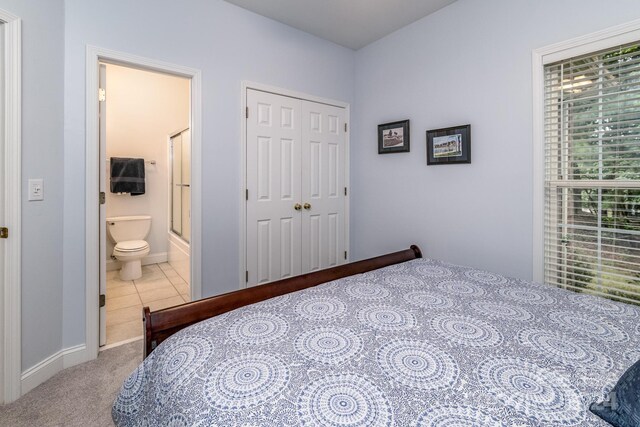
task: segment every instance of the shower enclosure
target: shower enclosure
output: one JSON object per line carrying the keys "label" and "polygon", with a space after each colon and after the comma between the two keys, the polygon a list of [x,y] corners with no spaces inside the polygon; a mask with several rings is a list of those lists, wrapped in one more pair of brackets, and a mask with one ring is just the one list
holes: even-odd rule
{"label": "shower enclosure", "polygon": [[171,191],[170,197],[171,203],[170,214],[171,212],[170,224],[172,232],[183,240],[188,243],[190,239],[190,201],[191,151],[190,130],[186,129],[170,137]]}
{"label": "shower enclosure", "polygon": [[186,283],[190,284],[190,235],[191,229],[190,225],[191,217],[190,213],[191,191],[190,183],[191,171],[191,141],[189,128],[170,136],[170,197],[169,219],[170,229],[168,235],[168,262]]}

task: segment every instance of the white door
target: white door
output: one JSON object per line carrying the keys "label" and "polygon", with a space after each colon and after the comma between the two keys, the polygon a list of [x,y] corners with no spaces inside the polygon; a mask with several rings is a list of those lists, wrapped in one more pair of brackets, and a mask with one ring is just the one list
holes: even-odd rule
{"label": "white door", "polygon": [[345,247],[345,172],[346,137],[345,125],[346,109],[314,102],[302,101],[302,201],[303,205],[302,224],[302,272],[305,273],[338,265],[346,260]]}
{"label": "white door", "polygon": [[[99,183],[99,192],[106,194],[106,111],[106,100],[104,96],[106,92],[106,65],[100,63],[99,68],[99,85],[100,89],[99,100],[99,146],[100,158],[98,170],[100,175]],[[99,295],[101,295],[101,300],[106,297],[106,204],[101,204],[99,208],[99,266]],[[102,304],[99,310],[99,345],[103,347],[106,343],[106,305]]]}
{"label": "white door", "polygon": [[253,286],[341,264],[345,258],[345,183],[346,133],[344,128],[346,109],[265,92],[247,89],[248,117],[246,127],[247,214],[246,233],[247,286]]}
{"label": "white door", "polygon": [[300,170],[301,148],[301,100],[253,90],[247,90],[247,104],[250,113],[247,122],[247,156],[246,160],[247,180],[247,285],[251,286],[301,274],[301,244],[300,240],[301,220],[301,193]]}

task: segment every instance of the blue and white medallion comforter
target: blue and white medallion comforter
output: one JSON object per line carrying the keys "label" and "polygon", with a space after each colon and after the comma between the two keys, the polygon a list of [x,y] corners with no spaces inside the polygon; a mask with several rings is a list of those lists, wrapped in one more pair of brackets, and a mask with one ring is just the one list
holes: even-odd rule
{"label": "blue and white medallion comforter", "polygon": [[622,373],[640,357],[640,311],[638,307],[427,259],[419,259],[350,277],[232,311],[184,329],[162,343],[126,380],[113,406],[113,419],[118,426],[573,426],[606,426],[586,409],[591,402],[604,398]]}

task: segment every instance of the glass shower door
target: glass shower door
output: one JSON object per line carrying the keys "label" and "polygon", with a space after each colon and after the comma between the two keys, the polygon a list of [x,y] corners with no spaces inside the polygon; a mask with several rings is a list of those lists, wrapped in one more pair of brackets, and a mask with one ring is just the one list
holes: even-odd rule
{"label": "glass shower door", "polygon": [[187,242],[190,240],[190,194],[191,152],[190,131],[188,129],[172,137],[170,150],[171,156],[171,231]]}

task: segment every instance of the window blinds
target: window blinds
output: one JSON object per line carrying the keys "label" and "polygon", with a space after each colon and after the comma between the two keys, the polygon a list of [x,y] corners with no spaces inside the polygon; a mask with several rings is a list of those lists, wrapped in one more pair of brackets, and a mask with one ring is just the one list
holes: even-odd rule
{"label": "window blinds", "polygon": [[602,295],[615,299],[640,304],[640,42],[545,65],[545,281],[564,288]]}

